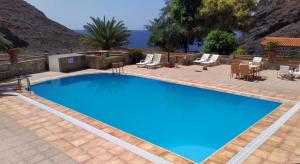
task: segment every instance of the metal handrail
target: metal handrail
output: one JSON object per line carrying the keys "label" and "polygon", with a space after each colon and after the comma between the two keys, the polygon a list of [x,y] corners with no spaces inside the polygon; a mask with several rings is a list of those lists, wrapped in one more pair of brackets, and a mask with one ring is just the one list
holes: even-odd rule
{"label": "metal handrail", "polygon": [[26,79],[27,83],[27,90],[30,91],[31,91],[31,84],[30,80],[28,76],[20,76],[17,78],[18,82],[18,90],[21,90],[22,89],[22,85],[21,81],[24,79]]}

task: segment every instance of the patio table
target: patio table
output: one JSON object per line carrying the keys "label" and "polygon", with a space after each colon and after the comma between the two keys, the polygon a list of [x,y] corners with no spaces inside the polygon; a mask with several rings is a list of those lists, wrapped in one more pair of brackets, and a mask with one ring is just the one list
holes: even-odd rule
{"label": "patio table", "polygon": [[240,66],[242,65],[246,65],[249,66],[249,71],[251,72],[252,78],[255,78],[256,77],[255,74],[257,71],[259,67],[259,65],[251,65],[243,63],[241,63]]}
{"label": "patio table", "polygon": [[258,65],[249,65],[249,68],[253,76],[254,77],[255,77],[255,73],[256,73],[260,66]]}

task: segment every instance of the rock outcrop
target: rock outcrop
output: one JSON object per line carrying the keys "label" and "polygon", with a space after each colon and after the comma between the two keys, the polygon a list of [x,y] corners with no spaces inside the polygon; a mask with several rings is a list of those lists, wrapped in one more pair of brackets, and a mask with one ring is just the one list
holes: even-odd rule
{"label": "rock outcrop", "polygon": [[81,35],[49,19],[40,11],[34,7],[23,0],[0,0],[0,32],[5,34],[7,38],[13,42],[16,46],[21,47],[26,47],[26,50],[30,52],[37,52],[35,53],[48,52],[53,53],[68,49],[74,49],[83,48],[80,41]]}
{"label": "rock outcrop", "polygon": [[264,37],[269,36],[292,37],[300,37],[300,0],[260,0],[256,14],[256,21],[252,24],[250,28],[251,30],[240,38],[241,47],[245,48],[250,53],[255,55],[263,53],[263,49],[260,45],[260,42]]}

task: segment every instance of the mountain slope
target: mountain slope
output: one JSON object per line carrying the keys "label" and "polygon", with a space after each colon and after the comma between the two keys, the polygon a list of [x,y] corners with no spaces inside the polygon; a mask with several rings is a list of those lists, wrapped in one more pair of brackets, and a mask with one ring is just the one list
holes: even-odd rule
{"label": "mountain slope", "polygon": [[257,11],[256,16],[256,20],[249,29],[251,29],[248,33],[244,34],[240,40],[241,47],[245,47],[249,53],[258,54],[262,53],[262,49],[259,43],[264,37],[269,36],[292,37],[300,37],[300,0],[260,0]]}
{"label": "mountain slope", "polygon": [[0,0],[0,32],[5,34],[8,39],[12,41],[18,46],[27,47],[27,50],[31,52],[57,52],[63,50],[63,49],[80,48],[82,47],[80,40],[81,35],[49,19],[40,11],[34,7],[23,0]]}

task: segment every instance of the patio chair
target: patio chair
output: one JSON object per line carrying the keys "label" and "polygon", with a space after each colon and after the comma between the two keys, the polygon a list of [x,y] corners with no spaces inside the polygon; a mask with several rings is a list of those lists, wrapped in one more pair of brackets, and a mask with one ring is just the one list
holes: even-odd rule
{"label": "patio chair", "polygon": [[261,65],[262,59],[262,57],[254,57],[252,62],[248,63],[251,65]]}
{"label": "patio chair", "polygon": [[204,53],[201,58],[196,58],[196,60],[192,61],[197,64],[201,64],[203,62],[208,61],[208,60],[211,55],[209,54]]}
{"label": "patio chair", "polygon": [[239,69],[240,64],[236,63],[232,64],[231,65],[231,73],[230,78],[233,78],[234,74],[236,75],[236,79],[240,74],[240,67]]}
{"label": "patio chair", "polygon": [[293,75],[296,77],[300,77],[300,65],[299,63],[299,67],[294,70]]}
{"label": "patio chair", "polygon": [[277,77],[282,79],[287,78],[292,79],[293,77],[293,73],[294,72],[290,71],[290,66],[282,65],[280,65],[280,68],[277,74]]}
{"label": "patio chair", "polygon": [[154,55],[152,54],[147,54],[145,60],[142,60],[138,63],[136,63],[137,67],[143,67],[147,64],[150,64],[152,62]]}
{"label": "patio chair", "polygon": [[219,55],[215,55],[215,54],[211,56],[208,61],[205,61],[200,64],[207,65],[213,65],[217,63],[219,58]]}
{"label": "patio chair", "polygon": [[151,63],[147,64],[146,65],[147,68],[156,68],[161,66],[161,60],[162,54],[154,54],[154,55],[153,59]]}
{"label": "patio chair", "polygon": [[241,65],[239,66],[240,72],[240,76],[247,80],[249,80],[250,76],[251,78],[251,74],[250,70],[249,65]]}
{"label": "patio chair", "polygon": [[251,67],[255,67],[256,68],[255,71],[256,75],[259,76],[260,76],[261,67],[262,63],[262,57],[254,57],[252,62],[249,62],[249,66]]}

